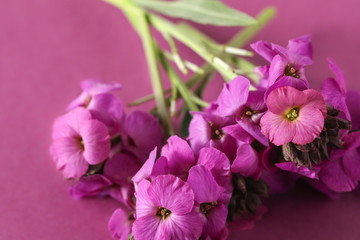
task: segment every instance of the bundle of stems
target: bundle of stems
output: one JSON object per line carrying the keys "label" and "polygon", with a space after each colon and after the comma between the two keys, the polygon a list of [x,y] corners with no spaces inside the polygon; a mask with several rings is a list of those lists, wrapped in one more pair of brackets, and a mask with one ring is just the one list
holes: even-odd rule
{"label": "bundle of stems", "polygon": [[[247,59],[254,53],[241,48],[246,44],[275,16],[275,8],[269,7],[264,9],[254,19],[240,12],[229,8],[214,0],[200,0],[196,3],[200,6],[193,6],[189,0],[181,0],[169,2],[156,0],[103,0],[122,10],[141,38],[148,65],[153,90],[153,94],[141,98],[129,104],[129,106],[135,106],[155,99],[156,105],[152,112],[158,117],[167,136],[174,135],[174,128],[172,123],[171,116],[178,116],[189,111],[199,111],[201,107],[205,107],[209,104],[200,98],[204,89],[214,73],[219,72],[226,83],[238,75],[246,75],[252,82],[251,90],[256,88],[259,79],[253,72],[255,65]],[[208,23],[218,25],[232,25],[245,26],[225,45],[217,43],[216,41],[185,22],[179,22],[175,23],[159,15],[159,13],[174,17],[178,17],[202,23]],[[205,60],[203,66],[197,66],[189,60],[181,58],[175,41],[180,42],[188,47]],[[156,42],[150,31],[151,26],[160,32],[170,46],[170,52],[162,49]],[[159,71],[159,66],[163,68],[171,84],[171,88],[165,90]],[[183,100],[184,105],[176,114],[176,104],[179,99]],[[190,75],[189,71],[194,73],[184,81],[180,76],[179,72],[186,76]],[[220,8],[223,12],[218,10],[213,8]]]}

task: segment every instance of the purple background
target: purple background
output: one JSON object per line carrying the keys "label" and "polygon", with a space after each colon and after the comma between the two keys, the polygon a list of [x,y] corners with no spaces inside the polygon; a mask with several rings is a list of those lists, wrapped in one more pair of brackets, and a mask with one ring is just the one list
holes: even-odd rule
{"label": "purple background", "polygon": [[[125,88],[119,95],[125,103],[151,92],[146,64],[139,39],[120,11],[98,0],[63,0],[59,1],[39,0],[0,0],[0,151],[1,155],[0,182],[0,239],[111,239],[107,229],[107,221],[118,204],[110,199],[89,199],[74,201],[67,193],[67,184],[56,170],[48,152],[52,121],[62,113],[68,102],[80,93],[79,82],[86,78],[97,78],[106,81],[120,81]],[[326,57],[333,57],[345,73],[348,88],[360,90],[359,77],[360,29],[360,0],[322,1],[307,0],[297,1],[274,0],[229,0],[225,2],[252,15],[256,15],[264,6],[271,5],[278,7],[278,17],[254,40],[263,39],[285,45],[288,39],[312,32],[315,64],[309,68],[307,76],[314,88],[318,88],[322,80],[331,74],[327,68]],[[360,197],[351,193],[342,195],[340,200],[332,201],[301,184],[293,192],[268,199],[269,211],[253,230],[238,232],[233,229],[230,236],[235,239],[360,239]],[[238,28],[200,27],[220,42],[226,42]],[[218,79],[211,83],[212,89],[207,91],[206,99],[214,99],[223,83]],[[184,57],[194,59],[190,51],[185,50]]]}

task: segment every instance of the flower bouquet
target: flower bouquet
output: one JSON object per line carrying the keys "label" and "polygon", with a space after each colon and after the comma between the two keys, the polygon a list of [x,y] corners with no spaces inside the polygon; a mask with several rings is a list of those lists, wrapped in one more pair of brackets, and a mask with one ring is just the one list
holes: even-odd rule
{"label": "flower bouquet", "polygon": [[[359,110],[360,94],[346,89],[343,73],[333,59],[328,59],[329,69],[335,75],[324,81],[319,91],[310,88],[311,76],[306,75],[306,68],[313,63],[313,52],[310,35],[290,39],[286,47],[264,41],[260,41],[250,44],[252,51],[241,48],[274,16],[274,8],[267,8],[254,18],[214,0],[185,0],[171,1],[149,0],[105,0],[123,11],[141,38],[149,69],[154,93],[129,104],[132,107],[155,99],[156,105],[150,112],[138,111],[126,112],[121,101],[113,92],[121,89],[120,82],[106,83],[93,79],[84,80],[81,84],[82,93],[69,104],[64,115],[54,121],[50,152],[59,171],[70,181],[69,194],[75,199],[86,197],[111,197],[119,201],[119,207],[110,218],[108,226],[114,239],[226,239],[229,233],[228,224],[240,229],[249,229],[267,210],[262,201],[271,194],[282,193],[292,188],[297,180],[301,180],[333,199],[341,193],[354,190],[360,179],[360,119]],[[174,22],[168,18],[180,18],[204,24],[245,27],[227,44],[221,45],[186,22]],[[210,104],[201,97],[214,72],[220,73],[225,82],[219,95]],[[207,62],[201,67],[188,60],[183,59],[177,46],[179,42],[187,46]],[[255,52],[269,63],[263,66],[259,66],[250,61]],[[165,47],[157,43],[151,28],[155,28],[169,45]],[[164,90],[163,83],[164,76],[169,80],[171,87]],[[184,82],[190,71],[192,75]]]}

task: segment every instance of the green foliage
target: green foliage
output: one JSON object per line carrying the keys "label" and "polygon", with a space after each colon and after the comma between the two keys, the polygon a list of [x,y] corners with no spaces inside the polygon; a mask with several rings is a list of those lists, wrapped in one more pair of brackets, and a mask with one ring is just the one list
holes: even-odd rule
{"label": "green foliage", "polygon": [[227,6],[221,2],[216,0],[182,0],[174,1],[152,0],[133,0],[134,3],[142,7],[152,10],[170,17],[186,19],[203,24],[206,24],[222,26],[246,26],[256,24],[256,20],[248,15],[244,13]]}

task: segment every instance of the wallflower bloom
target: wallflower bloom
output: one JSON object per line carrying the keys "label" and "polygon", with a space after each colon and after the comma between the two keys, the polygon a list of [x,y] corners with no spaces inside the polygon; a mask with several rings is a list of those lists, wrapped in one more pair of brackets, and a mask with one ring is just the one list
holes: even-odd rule
{"label": "wallflower bloom", "polygon": [[124,124],[125,116],[122,105],[121,101],[114,95],[109,92],[115,91],[121,89],[121,84],[117,83],[104,83],[98,80],[89,79],[81,82],[81,87],[83,91],[78,97],[71,102],[67,108],[67,112],[75,108],[80,107],[85,108],[89,110],[93,118],[98,120],[105,124],[108,127],[109,133],[111,136],[119,134],[122,130]]}
{"label": "wallflower bloom", "polygon": [[[312,55],[311,35],[306,35],[289,41],[286,49],[276,44],[259,41],[250,45],[257,53],[270,62],[269,69],[256,69],[261,71],[261,76],[267,76],[267,85],[263,80],[261,86],[269,89],[265,92],[265,99],[271,91],[279,87],[290,86],[294,87],[300,90],[304,90],[309,88],[309,86],[305,76],[304,66],[313,64]],[[260,70],[266,70],[265,74]]]}
{"label": "wallflower bloom", "polygon": [[300,91],[292,87],[283,87],[273,90],[269,95],[266,103],[269,110],[261,119],[260,124],[262,133],[273,143],[278,146],[291,142],[302,145],[312,142],[322,131],[324,124],[324,119],[326,115],[326,105],[324,100],[320,93],[314,90],[310,89],[304,91]]}
{"label": "wallflower bloom", "polygon": [[226,190],[219,186],[211,173],[206,167],[201,165],[198,165],[191,168],[189,172],[189,176],[187,181],[190,185],[194,192],[195,200],[198,205],[200,211],[200,215],[203,223],[202,239],[206,239],[208,236],[212,239],[219,239],[222,234],[226,221],[228,211],[225,203],[223,201],[222,203],[221,194]]}
{"label": "wallflower bloom", "polygon": [[109,221],[108,226],[108,228],[111,233],[113,238],[116,239],[123,240],[130,239],[132,228],[133,223],[135,219],[133,215],[134,211],[129,207],[127,206],[122,207],[124,208],[119,208],[115,210]]}
{"label": "wallflower bloom", "polygon": [[261,143],[266,146],[268,145],[268,141],[264,135],[261,132],[259,125],[259,120],[266,110],[266,107],[263,100],[264,96],[262,91],[249,91],[250,84],[249,80],[244,77],[238,76],[232,80],[228,83],[224,85],[223,89],[217,99],[218,103],[218,108],[217,110],[219,115],[225,117],[233,117],[237,123],[238,126],[243,129],[247,132],[253,137]]}
{"label": "wallflower bloom", "polygon": [[145,239],[149,240],[162,239],[197,239],[201,236],[202,226],[199,213],[194,207],[194,194],[189,184],[174,176],[168,175],[162,175],[155,178],[151,183],[147,180],[143,180],[139,183],[136,194],[136,219],[133,225],[133,235],[135,239]]}
{"label": "wallflower bloom", "polygon": [[53,131],[53,142],[50,148],[50,152],[52,155],[58,169],[61,170],[65,177],[70,178],[76,178],[85,174],[90,164],[93,165],[103,162],[109,155],[110,151],[110,138],[106,126],[98,120],[92,119],[90,112],[88,110],[81,108],[76,108],[65,115],[57,119],[54,124]]}

